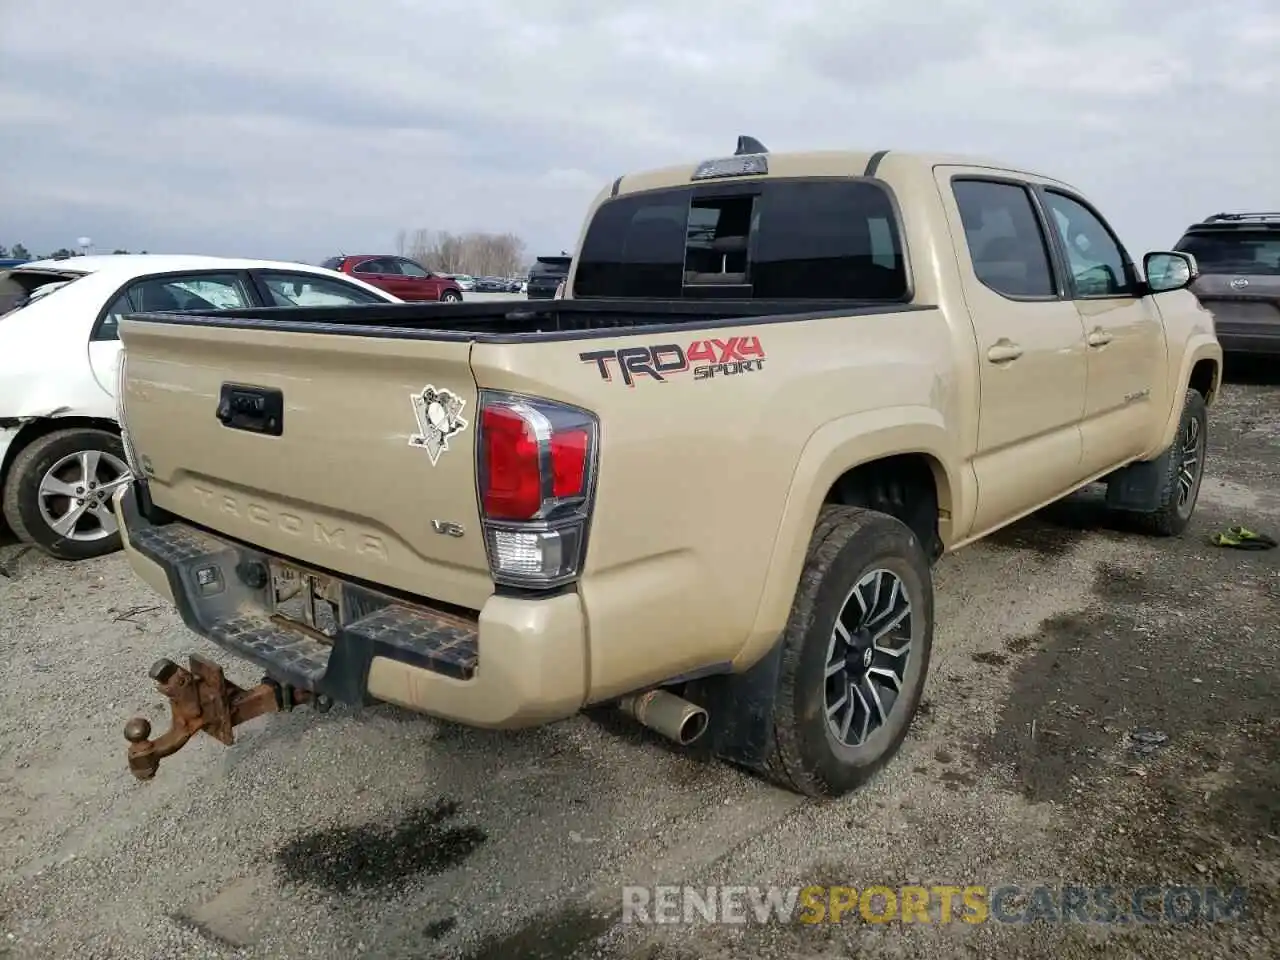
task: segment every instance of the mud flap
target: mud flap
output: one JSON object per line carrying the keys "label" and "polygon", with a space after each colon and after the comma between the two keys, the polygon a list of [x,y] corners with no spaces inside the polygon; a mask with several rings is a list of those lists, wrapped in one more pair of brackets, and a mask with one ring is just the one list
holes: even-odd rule
{"label": "mud flap", "polygon": [[1171,461],[1174,455],[1174,444],[1154,460],[1134,463],[1110,475],[1107,479],[1106,505],[1110,510],[1145,513],[1155,512],[1161,508],[1165,485],[1170,475]]}
{"label": "mud flap", "polygon": [[686,697],[708,710],[708,730],[699,743],[720,759],[757,771],[763,770],[774,732],[773,711],[778,688],[783,644],[780,638],[764,657],[745,673],[719,675],[693,681],[686,686]]}

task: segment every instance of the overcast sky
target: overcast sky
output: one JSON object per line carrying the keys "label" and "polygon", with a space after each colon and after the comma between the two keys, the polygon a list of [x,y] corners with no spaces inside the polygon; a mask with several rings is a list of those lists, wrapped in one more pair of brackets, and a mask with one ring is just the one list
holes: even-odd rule
{"label": "overcast sky", "polygon": [[731,153],[738,133],[750,133],[771,148],[934,149],[995,156],[1072,182],[1102,206],[1134,253],[1174,243],[1187,223],[1222,209],[1280,209],[1280,0],[1184,5],[1161,0],[774,0],[631,0],[413,0],[276,2],[272,0],[0,0],[0,242],[43,253],[89,235],[97,248],[273,256],[314,262],[339,251],[388,251],[399,228],[512,231],[526,239],[531,255],[573,248],[586,205],[602,185],[631,170]]}

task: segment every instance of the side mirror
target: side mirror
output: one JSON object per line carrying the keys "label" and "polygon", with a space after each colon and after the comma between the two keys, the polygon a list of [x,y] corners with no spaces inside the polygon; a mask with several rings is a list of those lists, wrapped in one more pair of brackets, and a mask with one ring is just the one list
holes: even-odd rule
{"label": "side mirror", "polygon": [[1201,275],[1194,255],[1186,252],[1148,252],[1144,257],[1143,266],[1148,288],[1153,293],[1168,292],[1186,288]]}

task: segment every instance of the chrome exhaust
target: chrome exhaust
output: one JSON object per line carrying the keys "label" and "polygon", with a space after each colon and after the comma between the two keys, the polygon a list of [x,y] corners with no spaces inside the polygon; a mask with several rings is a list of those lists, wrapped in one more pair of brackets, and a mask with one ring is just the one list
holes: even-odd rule
{"label": "chrome exhaust", "polygon": [[625,697],[619,703],[621,711],[646,727],[685,747],[703,736],[708,726],[708,715],[705,709],[664,689],[655,689]]}

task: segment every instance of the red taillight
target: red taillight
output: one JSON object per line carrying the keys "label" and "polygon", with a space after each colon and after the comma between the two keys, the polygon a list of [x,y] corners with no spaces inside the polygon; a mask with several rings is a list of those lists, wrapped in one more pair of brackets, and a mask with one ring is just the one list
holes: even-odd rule
{"label": "red taillight", "polygon": [[550,442],[553,494],[556,498],[567,498],[581,495],[584,491],[586,483],[587,462],[590,434],[586,429],[568,429],[553,433]]}
{"label": "red taillight", "polygon": [[576,579],[584,555],[588,520],[591,508],[597,423],[592,413],[557,402],[481,391],[480,438],[477,450],[480,504],[490,565],[495,581],[528,588],[556,586]]}
{"label": "red taillight", "polygon": [[485,515],[492,519],[509,520],[528,520],[536,516],[542,505],[542,491],[538,444],[532,428],[520,414],[507,407],[489,406],[484,409],[482,417],[482,504]]}

